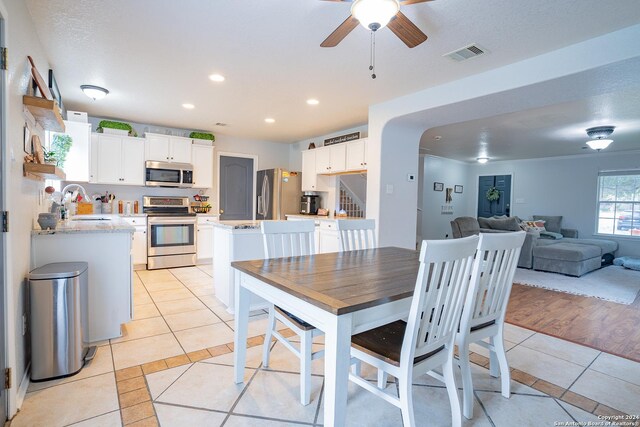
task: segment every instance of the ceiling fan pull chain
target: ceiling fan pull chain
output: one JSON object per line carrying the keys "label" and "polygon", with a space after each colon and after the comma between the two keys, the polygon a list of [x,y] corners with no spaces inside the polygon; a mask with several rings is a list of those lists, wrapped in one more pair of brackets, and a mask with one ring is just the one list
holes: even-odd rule
{"label": "ceiling fan pull chain", "polygon": [[371,31],[371,47],[370,56],[371,58],[369,70],[372,71],[371,78],[374,79],[377,77],[375,73],[375,31]]}

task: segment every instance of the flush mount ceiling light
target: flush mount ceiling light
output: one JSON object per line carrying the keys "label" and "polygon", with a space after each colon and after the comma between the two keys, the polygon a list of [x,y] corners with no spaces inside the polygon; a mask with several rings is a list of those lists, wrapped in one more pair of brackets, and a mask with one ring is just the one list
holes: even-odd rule
{"label": "flush mount ceiling light", "polygon": [[183,108],[188,109],[193,109],[196,107],[192,104],[188,103],[183,103],[182,106]]}
{"label": "flush mount ceiling light", "polygon": [[487,157],[478,157],[477,160],[478,163],[483,164],[487,163],[489,160],[489,158]]}
{"label": "flush mount ceiling light", "polygon": [[613,141],[612,139],[605,139],[612,134],[615,128],[614,126],[599,126],[586,129],[587,135],[593,139],[585,143],[592,149],[599,151],[608,147]]}
{"label": "flush mount ceiling light", "polygon": [[225,81],[225,77],[219,74],[211,74],[210,76],[209,74],[209,79],[214,82],[223,82]]}
{"label": "flush mount ceiling light", "polygon": [[319,104],[319,101],[316,99],[309,99],[305,102],[309,105],[310,105],[314,106]]}
{"label": "flush mount ceiling light", "polygon": [[362,26],[372,31],[376,31],[381,28],[384,28],[395,15],[399,12],[400,8],[399,2],[396,0],[356,0],[351,7],[351,13],[359,22]]}
{"label": "flush mount ceiling light", "polygon": [[98,100],[102,99],[108,95],[109,91],[106,89],[98,86],[90,85],[81,85],[80,87],[83,92],[90,98],[94,100]]}
{"label": "flush mount ceiling light", "polygon": [[275,123],[275,119],[271,118],[266,118],[264,121],[269,124],[271,124]]}

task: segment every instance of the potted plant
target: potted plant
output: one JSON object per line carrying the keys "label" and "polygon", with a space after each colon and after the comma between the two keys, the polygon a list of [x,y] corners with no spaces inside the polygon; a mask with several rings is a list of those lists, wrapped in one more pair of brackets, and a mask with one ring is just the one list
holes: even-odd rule
{"label": "potted plant", "polygon": [[215,141],[215,137],[212,133],[202,132],[198,132],[194,131],[190,133],[189,137],[193,139],[198,139],[213,142]]}
{"label": "potted plant", "polygon": [[[64,168],[64,164],[66,160],[66,157],[72,145],[72,139],[70,135],[64,134],[54,134],[54,135],[51,141],[50,153],[54,163],[60,168]],[[46,153],[45,154],[45,162],[46,160]]]}
{"label": "potted plant", "polygon": [[44,151],[44,161],[46,164],[50,164],[57,165],[57,160],[55,156],[55,151]]}
{"label": "potted plant", "polygon": [[137,136],[137,134],[134,130],[130,124],[122,122],[106,120],[100,121],[96,130],[98,132],[123,136]]}

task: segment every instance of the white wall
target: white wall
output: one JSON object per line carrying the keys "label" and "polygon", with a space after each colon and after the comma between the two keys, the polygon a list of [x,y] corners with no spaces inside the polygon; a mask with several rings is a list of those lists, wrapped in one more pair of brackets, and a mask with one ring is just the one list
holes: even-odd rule
{"label": "white wall", "polygon": [[640,169],[640,151],[616,153],[612,152],[604,152],[585,155],[540,159],[494,162],[490,162],[484,165],[474,164],[469,167],[470,180],[475,183],[471,188],[474,202],[477,198],[477,181],[479,175],[489,175],[512,174],[513,183],[512,202],[518,199],[523,199],[524,203],[512,203],[512,214],[523,219],[531,218],[532,215],[563,215],[563,228],[575,228],[579,230],[579,238],[603,238],[617,241],[619,245],[618,256],[631,256],[640,257],[640,241],[636,238],[625,237],[595,236],[596,225],[598,172],[604,170],[617,170]]}
{"label": "white wall", "polygon": [[[457,217],[464,216],[474,216],[476,191],[474,191],[472,183],[469,178],[469,164],[453,160],[432,156],[424,156],[424,173],[422,207],[423,211],[421,232],[423,239],[440,239],[451,238],[451,232],[450,221]],[[453,188],[457,185],[463,185],[463,193],[452,193],[453,200],[449,205],[453,207],[453,214],[442,214],[441,207],[446,205],[445,200],[446,191],[434,191],[434,182],[444,183],[444,188]]]}
{"label": "white wall", "polygon": [[379,244],[406,247],[414,247],[416,232],[415,209],[417,205],[417,187],[406,181],[406,174],[417,171],[419,139],[425,130],[433,127],[570,101],[638,85],[638,64],[640,60],[640,46],[635,42],[640,36],[640,24],[515,63],[371,106],[369,110],[368,146],[371,154],[368,160],[368,202],[367,217],[376,219],[379,229]]}
{"label": "white wall", "polygon": [[[2,155],[6,176],[6,190],[5,198],[10,217],[9,231],[6,236],[7,240],[7,319],[8,363],[13,369],[13,387],[9,392],[9,417],[16,413],[16,393],[29,361],[28,336],[22,336],[22,315],[26,313],[26,294],[25,279],[29,271],[30,257],[30,238],[33,219],[39,209],[39,201],[44,184],[24,178],[22,174],[24,152],[23,147],[23,126],[25,122],[23,111],[22,96],[26,93],[31,83],[30,68],[26,55],[33,58],[40,73],[45,76],[49,68],[46,55],[36,34],[36,30],[24,1],[20,0],[0,0],[0,9],[6,21],[9,70],[7,72],[7,109],[6,150]],[[33,131],[44,141],[44,131],[31,127]]]}

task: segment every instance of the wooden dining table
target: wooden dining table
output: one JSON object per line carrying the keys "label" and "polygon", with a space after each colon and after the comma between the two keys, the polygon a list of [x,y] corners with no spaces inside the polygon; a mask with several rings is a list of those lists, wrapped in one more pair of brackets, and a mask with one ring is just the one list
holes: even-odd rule
{"label": "wooden dining table", "polygon": [[235,383],[243,383],[246,360],[246,345],[251,294],[257,295],[313,325],[325,333],[324,390],[324,424],[330,426],[341,426],[345,424],[351,339],[352,335],[407,317],[409,310],[419,268],[419,252],[395,247],[383,248],[295,257],[233,262],[232,267],[236,268],[234,354]]}

